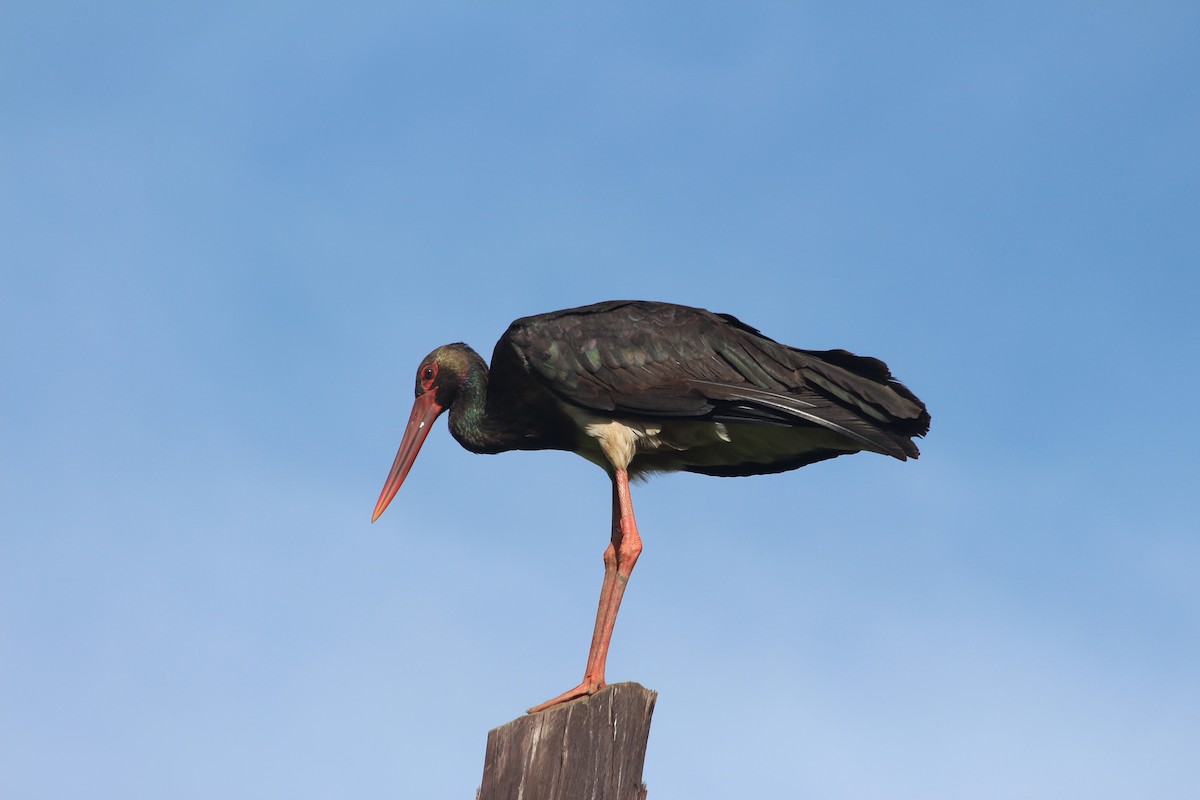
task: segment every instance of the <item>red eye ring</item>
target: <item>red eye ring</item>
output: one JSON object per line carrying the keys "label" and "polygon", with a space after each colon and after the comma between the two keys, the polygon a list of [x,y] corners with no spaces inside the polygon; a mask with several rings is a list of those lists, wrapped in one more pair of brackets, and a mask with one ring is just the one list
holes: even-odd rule
{"label": "red eye ring", "polygon": [[438,365],[436,361],[433,361],[423,366],[420,371],[420,381],[423,388],[427,390],[431,388],[438,373]]}

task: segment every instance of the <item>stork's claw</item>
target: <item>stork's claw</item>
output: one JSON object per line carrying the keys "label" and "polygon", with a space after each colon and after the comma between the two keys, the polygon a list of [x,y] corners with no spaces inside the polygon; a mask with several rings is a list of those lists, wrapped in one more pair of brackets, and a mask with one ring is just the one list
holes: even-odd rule
{"label": "stork's claw", "polygon": [[603,680],[586,678],[581,684],[554,698],[531,708],[526,712],[531,714],[540,712],[554,706],[592,695],[604,688],[606,684]]}

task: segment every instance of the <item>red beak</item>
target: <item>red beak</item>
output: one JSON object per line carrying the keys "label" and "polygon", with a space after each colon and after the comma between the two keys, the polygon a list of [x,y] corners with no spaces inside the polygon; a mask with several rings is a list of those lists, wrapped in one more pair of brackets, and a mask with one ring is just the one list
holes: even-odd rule
{"label": "red beak", "polygon": [[384,485],[372,517],[372,522],[376,521],[396,494],[411,468],[422,445],[431,429],[432,424],[445,409],[436,402],[436,392],[431,391],[418,396],[415,402],[401,443],[393,465]]}

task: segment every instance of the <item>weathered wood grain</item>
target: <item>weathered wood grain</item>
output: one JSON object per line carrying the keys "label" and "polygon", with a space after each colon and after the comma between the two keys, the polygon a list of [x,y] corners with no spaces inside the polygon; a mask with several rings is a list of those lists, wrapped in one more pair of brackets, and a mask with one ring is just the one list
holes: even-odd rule
{"label": "weathered wood grain", "polygon": [[477,800],[646,800],[646,791],[641,779],[656,693],[634,683],[613,684],[592,696],[517,719],[488,732],[483,781]]}

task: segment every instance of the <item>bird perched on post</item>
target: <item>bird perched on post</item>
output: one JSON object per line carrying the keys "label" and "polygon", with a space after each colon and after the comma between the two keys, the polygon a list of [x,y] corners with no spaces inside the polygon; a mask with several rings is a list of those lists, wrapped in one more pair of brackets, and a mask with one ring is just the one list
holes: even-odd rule
{"label": "bird perched on post", "polygon": [[597,615],[583,681],[577,686],[533,708],[531,712],[594,693],[605,686],[605,666],[613,628],[625,587],[642,547],[630,497],[629,478],[654,472],[685,471],[721,477],[777,473],[864,450],[905,460],[920,455],[912,439],[927,434],[931,419],[923,403],[892,375],[883,361],[839,350],[811,351],[780,344],[731,316],[673,304],[641,301],[612,301],[524,318],[513,322],[495,346],[490,366],[473,350],[462,342],[439,347],[422,360],[416,374],[416,399],[400,447],[372,516],[375,522],[398,491],[436,418],[448,409],[450,434],[465,448],[476,453],[551,449],[575,452],[604,469],[612,481],[612,525]]}

